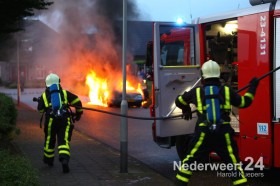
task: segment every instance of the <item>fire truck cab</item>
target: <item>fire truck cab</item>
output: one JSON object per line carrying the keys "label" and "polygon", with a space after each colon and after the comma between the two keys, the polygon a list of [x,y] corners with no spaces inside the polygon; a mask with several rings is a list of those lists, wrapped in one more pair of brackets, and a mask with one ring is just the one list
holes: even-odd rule
{"label": "fire truck cab", "polygon": [[[153,26],[153,40],[147,48],[147,63],[153,70],[153,80],[152,97],[153,103],[150,108],[151,116],[158,117],[167,117],[181,114],[181,110],[177,108],[174,103],[177,96],[190,89],[201,84],[201,75],[200,68],[203,63],[209,59],[217,61],[221,67],[221,78],[223,83],[231,86],[237,90],[247,85],[252,77],[259,77],[280,65],[280,1],[270,1],[269,3],[256,5],[252,3],[254,6],[247,8],[203,18],[203,17],[193,20],[192,24],[177,25],[176,23],[155,22]],[[247,161],[248,157],[255,162],[263,157],[263,164],[267,167],[280,167],[280,90],[280,72],[277,71],[272,75],[265,78],[261,81],[253,103],[249,108],[244,109],[232,108],[231,124],[235,131],[240,153],[240,157],[242,161]],[[180,159],[185,156],[188,144],[193,134],[196,121],[196,114],[193,114],[193,119],[189,121],[184,120],[180,118],[164,120],[155,120],[152,127],[154,140],[160,146],[166,148],[170,148],[175,145]],[[239,93],[244,94],[246,90]],[[195,110],[194,105],[191,109]]]}

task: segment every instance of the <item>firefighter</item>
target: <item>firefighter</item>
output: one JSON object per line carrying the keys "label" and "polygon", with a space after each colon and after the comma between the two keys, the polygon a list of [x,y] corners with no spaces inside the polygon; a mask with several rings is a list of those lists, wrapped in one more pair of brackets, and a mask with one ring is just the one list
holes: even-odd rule
{"label": "firefighter", "polygon": [[[238,148],[235,140],[233,139],[234,131],[230,124],[230,119],[231,105],[236,107],[243,108],[250,106],[254,98],[255,93],[258,86],[258,82],[257,78],[253,78],[250,82],[250,86],[246,93],[242,96],[237,93],[228,86],[220,84],[220,67],[217,62],[210,60],[203,64],[201,69],[203,81],[203,86],[196,87],[187,92],[185,92],[177,97],[175,101],[176,106],[182,109],[183,117],[187,120],[192,119],[192,112],[189,104],[194,104],[197,109],[197,115],[198,119],[196,124],[194,136],[190,144],[190,147],[185,158],[183,159],[181,168],[178,171],[176,177],[180,184],[187,185],[192,174],[192,172],[189,167],[193,163],[205,163],[208,157],[210,152],[216,152],[225,164],[233,166],[232,170],[229,170],[232,176],[233,185],[247,185],[247,180],[240,164],[240,160],[238,152]],[[221,102],[214,109],[220,113],[218,117],[213,111],[214,118],[221,118],[214,123],[209,122],[209,113],[205,112],[207,108],[206,103],[206,99],[217,99]],[[219,88],[216,96],[212,95],[207,98],[206,89],[207,86],[215,86]]]}
{"label": "firefighter", "polygon": [[[63,173],[69,173],[69,167],[68,165],[70,157],[70,142],[75,121],[79,121],[83,112],[81,108],[82,104],[79,98],[74,94],[66,90],[62,89],[60,83],[60,79],[58,75],[52,73],[47,76],[45,81],[46,85],[46,89],[38,99],[38,106],[37,108],[41,113],[45,113],[44,134],[45,134],[43,162],[52,168],[53,164],[55,155],[55,144],[57,139],[57,145],[59,157],[59,161],[61,162],[62,166]],[[55,112],[52,106],[54,103],[52,95],[56,93],[58,97],[61,102],[61,106],[59,110]],[[56,85],[59,89],[56,91],[51,91],[51,86]],[[69,106],[75,106],[75,115],[71,110]]]}

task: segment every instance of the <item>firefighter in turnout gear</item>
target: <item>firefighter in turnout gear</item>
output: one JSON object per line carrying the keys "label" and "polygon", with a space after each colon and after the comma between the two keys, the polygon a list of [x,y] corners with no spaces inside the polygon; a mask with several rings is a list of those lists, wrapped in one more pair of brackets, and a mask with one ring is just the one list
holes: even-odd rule
{"label": "firefighter in turnout gear", "polygon": [[194,136],[191,141],[189,149],[185,157],[182,162],[182,166],[178,171],[176,177],[182,185],[187,185],[192,174],[192,171],[188,167],[194,163],[203,163],[208,159],[209,153],[216,152],[221,158],[224,163],[233,167],[229,172],[232,176],[233,185],[246,185],[247,181],[240,163],[237,144],[233,138],[234,130],[230,124],[230,118],[231,106],[242,108],[246,108],[252,103],[258,84],[257,78],[253,78],[250,82],[250,86],[246,93],[242,96],[237,93],[230,87],[225,85],[221,85],[220,80],[220,66],[215,61],[209,60],[203,64],[202,68],[201,68],[203,80],[203,86],[196,87],[187,92],[177,97],[175,101],[176,106],[182,109],[184,119],[192,119],[192,112],[189,104],[194,104],[197,109],[197,115],[198,119],[196,124]]}
{"label": "firefighter in turnout gear", "polygon": [[[50,73],[46,78],[46,89],[38,99],[38,106],[37,108],[40,112],[45,114],[44,132],[45,136],[44,147],[44,151],[43,162],[50,166],[54,166],[53,165],[55,154],[55,145],[57,140],[57,145],[59,157],[59,161],[61,162],[64,174],[69,172],[69,167],[68,165],[70,157],[70,143],[72,132],[74,127],[73,123],[76,121],[79,121],[83,112],[79,107],[82,107],[82,104],[79,98],[74,94],[68,91],[61,88],[60,83],[60,78],[56,74]],[[69,106],[74,106],[76,110],[74,115]]]}

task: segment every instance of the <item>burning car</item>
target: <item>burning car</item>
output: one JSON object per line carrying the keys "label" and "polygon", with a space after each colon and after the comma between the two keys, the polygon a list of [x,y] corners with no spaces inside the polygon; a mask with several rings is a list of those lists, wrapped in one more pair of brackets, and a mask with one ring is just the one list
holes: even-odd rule
{"label": "burning car", "polygon": [[[137,107],[141,107],[143,101],[143,97],[142,96],[139,92],[135,91],[128,91],[126,94],[126,99],[128,103],[128,106],[131,107],[135,106]],[[118,91],[115,90],[111,95],[112,95],[108,100],[108,106],[111,107],[115,106],[119,107],[121,105],[122,99],[122,92]]]}
{"label": "burning car", "polygon": [[[106,107],[108,106],[110,107],[115,106],[119,107],[121,105],[122,99],[122,79],[117,79],[119,78],[113,77],[116,79],[105,77],[107,78],[101,78],[93,71],[92,71],[87,75],[86,80],[86,84],[88,85],[89,89],[89,96],[90,100],[89,104],[97,105]],[[145,95],[141,86],[141,82],[140,84],[139,81],[131,79],[132,80],[127,80],[126,85],[126,99],[128,103],[128,106],[132,107],[133,106],[141,107],[144,100]]]}

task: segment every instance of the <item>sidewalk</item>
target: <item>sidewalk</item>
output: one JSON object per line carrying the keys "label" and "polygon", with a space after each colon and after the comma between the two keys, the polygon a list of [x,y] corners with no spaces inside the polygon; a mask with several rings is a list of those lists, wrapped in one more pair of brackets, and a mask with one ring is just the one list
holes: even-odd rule
{"label": "sidewalk", "polygon": [[71,157],[69,165],[71,173],[63,174],[61,165],[56,154],[54,165],[53,167],[49,167],[42,162],[44,137],[43,130],[39,127],[40,115],[38,112],[23,103],[22,103],[17,107],[18,111],[17,127],[21,130],[20,134],[14,141],[15,143],[27,158],[29,158],[34,167],[38,170],[39,178],[41,185],[56,186],[100,186],[115,185],[113,186],[133,185],[156,185],[167,186],[175,185],[173,182],[162,176],[142,163],[131,157],[128,157],[128,173],[120,173],[120,152],[91,138],[88,137],[77,131],[73,132],[71,144]]}

